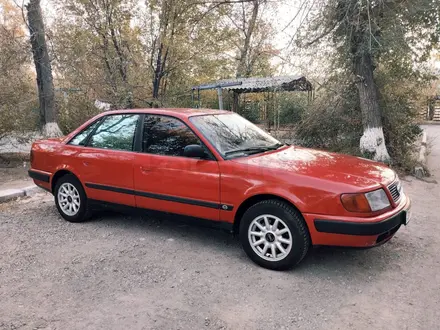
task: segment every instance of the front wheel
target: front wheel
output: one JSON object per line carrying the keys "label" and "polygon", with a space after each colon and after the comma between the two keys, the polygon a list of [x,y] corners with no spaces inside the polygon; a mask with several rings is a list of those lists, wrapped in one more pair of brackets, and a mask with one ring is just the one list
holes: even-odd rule
{"label": "front wheel", "polygon": [[310,245],[310,236],[306,225],[301,215],[297,210],[287,203],[279,200],[265,200],[252,206],[246,211],[241,220],[239,235],[243,248],[247,254],[254,262],[263,267],[275,270],[283,270],[291,268],[298,264],[305,256]]}
{"label": "front wheel", "polygon": [[88,219],[90,215],[87,198],[83,188],[78,179],[74,176],[69,174],[62,177],[56,182],[54,193],[56,206],[61,216],[66,220],[70,222],[82,222]]}

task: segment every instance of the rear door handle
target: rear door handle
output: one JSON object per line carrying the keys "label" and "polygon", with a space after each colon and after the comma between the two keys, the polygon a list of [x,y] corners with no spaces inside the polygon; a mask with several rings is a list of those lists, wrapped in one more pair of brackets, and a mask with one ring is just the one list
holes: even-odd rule
{"label": "rear door handle", "polygon": [[89,163],[91,162],[85,161],[83,162],[84,166],[88,166],[91,164]]}

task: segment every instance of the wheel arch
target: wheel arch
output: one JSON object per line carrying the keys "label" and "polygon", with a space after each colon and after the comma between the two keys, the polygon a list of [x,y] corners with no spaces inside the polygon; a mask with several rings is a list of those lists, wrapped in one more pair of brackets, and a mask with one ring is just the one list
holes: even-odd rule
{"label": "wheel arch", "polygon": [[[291,201],[285,198],[278,195],[272,194],[261,194],[257,194],[249,197],[241,203],[237,210],[235,214],[234,219],[233,229],[234,233],[239,233],[240,222],[242,217],[246,211],[248,209],[252,206],[262,201],[267,200],[272,200],[270,199],[278,200],[284,202],[288,204],[296,210],[302,215],[302,213],[295,204]],[[306,222],[304,221],[306,223],[306,227],[308,227]]]}
{"label": "wheel arch", "polygon": [[51,183],[51,188],[52,194],[54,194],[54,190],[57,182],[60,178],[66,175],[72,175],[82,184],[77,175],[68,169],[64,168],[62,168],[55,172],[56,173],[52,176]]}

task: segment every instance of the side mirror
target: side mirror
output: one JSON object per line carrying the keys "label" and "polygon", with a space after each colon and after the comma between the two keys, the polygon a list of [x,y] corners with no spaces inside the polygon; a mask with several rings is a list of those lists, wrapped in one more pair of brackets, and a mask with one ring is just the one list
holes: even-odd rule
{"label": "side mirror", "polygon": [[204,149],[199,145],[193,144],[195,145],[189,145],[185,147],[183,152],[183,156],[191,158],[197,158],[204,159],[206,158],[206,154]]}

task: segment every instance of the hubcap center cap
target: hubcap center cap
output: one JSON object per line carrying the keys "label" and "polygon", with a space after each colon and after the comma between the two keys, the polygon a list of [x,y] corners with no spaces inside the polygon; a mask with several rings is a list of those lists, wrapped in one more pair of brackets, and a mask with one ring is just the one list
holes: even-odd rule
{"label": "hubcap center cap", "polygon": [[69,203],[72,203],[73,200],[71,196],[67,196],[69,197],[67,199]]}
{"label": "hubcap center cap", "polygon": [[275,240],[275,235],[272,233],[270,232],[266,234],[265,237],[266,241],[270,243],[273,243]]}

